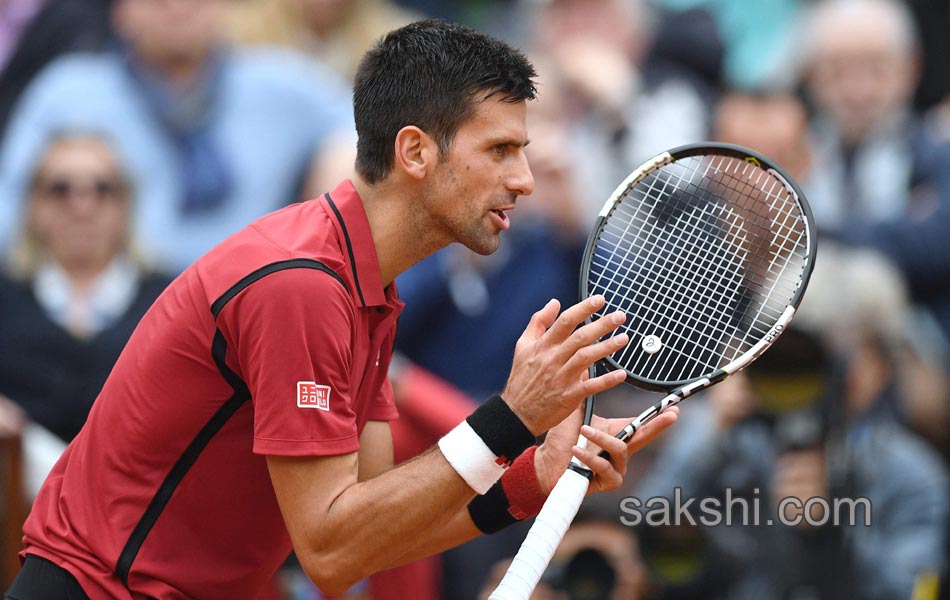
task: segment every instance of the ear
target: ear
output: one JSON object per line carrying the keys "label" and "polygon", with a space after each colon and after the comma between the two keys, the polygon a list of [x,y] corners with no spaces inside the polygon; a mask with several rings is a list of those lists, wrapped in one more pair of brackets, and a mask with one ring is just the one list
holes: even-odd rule
{"label": "ear", "polygon": [[416,126],[405,126],[398,132],[395,139],[394,148],[395,159],[394,166],[414,179],[423,179],[438,164],[439,158],[438,146],[433,138]]}

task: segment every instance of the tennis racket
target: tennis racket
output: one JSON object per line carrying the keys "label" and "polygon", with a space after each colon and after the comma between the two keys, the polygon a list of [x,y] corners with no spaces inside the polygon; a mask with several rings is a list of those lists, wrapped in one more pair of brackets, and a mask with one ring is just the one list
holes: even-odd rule
{"label": "tennis racket", "polygon": [[[627,322],[617,330],[629,334],[629,344],[600,362],[603,369],[625,371],[628,383],[648,390],[665,392],[666,396],[637,417],[616,436],[626,441],[666,408],[746,367],[765,351],[786,329],[804,293],[815,259],[815,228],[812,213],[799,187],[784,171],[756,152],[735,145],[707,143],[680,147],[653,157],[629,175],[607,201],[588,240],[580,274],[580,298],[602,293],[607,302],[591,319],[619,310],[627,314]],[[587,493],[591,471],[574,458],[547,500],[501,583],[491,595],[490,600],[528,600]],[[585,422],[589,424],[594,404],[592,397],[587,399]],[[578,445],[587,445],[582,435]]]}

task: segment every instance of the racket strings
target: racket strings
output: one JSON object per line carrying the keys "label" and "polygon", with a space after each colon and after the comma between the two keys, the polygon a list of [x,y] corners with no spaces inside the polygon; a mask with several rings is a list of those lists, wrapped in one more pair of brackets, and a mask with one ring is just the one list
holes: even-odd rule
{"label": "racket strings", "polygon": [[[701,363],[709,370],[716,367],[709,362],[714,356],[713,349],[718,348],[724,336],[732,331],[730,303],[738,291],[742,280],[735,274],[741,265],[739,241],[708,236],[685,239],[681,232],[693,225],[702,225],[703,219],[694,213],[678,217],[690,221],[675,228],[680,234],[670,240],[671,244],[680,248],[681,257],[671,263],[669,251],[663,256],[656,254],[658,244],[643,244],[652,254],[645,258],[656,263],[653,268],[663,276],[653,279],[653,289],[628,278],[623,283],[636,292],[617,308],[629,312],[636,311],[643,322],[655,331],[671,330],[674,335],[685,335],[691,330],[699,335],[693,338],[694,343],[687,346],[689,352],[676,347],[671,347],[671,352],[683,358]],[[691,281],[698,284],[700,294],[710,301],[705,314],[692,304],[693,299],[686,291]],[[630,362],[632,350],[629,346],[619,356],[620,362]],[[615,274],[630,266],[612,264],[604,266]],[[731,270],[724,271],[718,267],[725,260]],[[655,363],[653,369],[663,369],[668,363]],[[635,362],[633,370],[641,370],[643,365]],[[657,373],[647,372],[645,376],[650,378]],[[708,323],[711,327],[701,328],[701,323]],[[662,298],[666,302],[656,303],[656,298]],[[649,355],[642,354],[641,361]],[[700,277],[691,277],[695,273]]]}
{"label": "racket strings", "polygon": [[[635,183],[609,213],[592,256],[588,279],[588,293],[602,293],[609,299],[603,313],[620,308],[631,316],[624,328],[632,341],[612,358],[635,376],[656,381],[678,381],[699,377],[725,365],[768,334],[800,285],[808,250],[807,228],[796,198],[783,181],[761,167],[733,157],[719,156],[711,158],[687,158],[660,167]],[[649,353],[639,344],[646,336],[656,336],[661,342],[659,352]]]}

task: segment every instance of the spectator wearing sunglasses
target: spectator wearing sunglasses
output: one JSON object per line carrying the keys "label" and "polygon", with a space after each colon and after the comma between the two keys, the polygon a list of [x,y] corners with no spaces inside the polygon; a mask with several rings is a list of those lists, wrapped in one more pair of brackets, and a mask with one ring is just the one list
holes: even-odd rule
{"label": "spectator wearing sunglasses", "polygon": [[[178,272],[226,237],[269,211],[298,200],[310,185],[323,191],[349,172],[353,161],[336,161],[355,154],[352,112],[344,89],[328,71],[291,52],[269,48],[241,49],[229,47],[225,40],[228,3],[223,0],[115,0],[110,12],[119,42],[106,52],[70,54],[53,62],[36,76],[15,107],[0,149],[0,199],[25,185],[35,154],[48,135],[62,129],[78,128],[109,132],[140,186],[134,221],[138,240],[161,265]],[[5,240],[16,217],[10,204],[0,200],[0,240]]]}
{"label": "spectator wearing sunglasses", "polygon": [[[25,203],[23,225],[7,272],[0,276],[0,398],[6,397],[20,408],[29,422],[51,432],[63,446],[78,433],[102,385],[140,317],[169,282],[168,276],[150,270],[132,251],[130,217],[135,189],[107,141],[92,134],[59,134],[46,145],[33,172]],[[31,437],[27,435],[28,456]]]}

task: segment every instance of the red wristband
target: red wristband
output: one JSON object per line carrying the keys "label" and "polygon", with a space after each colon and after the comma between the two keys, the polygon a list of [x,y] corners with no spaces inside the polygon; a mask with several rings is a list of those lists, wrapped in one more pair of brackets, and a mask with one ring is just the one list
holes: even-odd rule
{"label": "red wristband", "polygon": [[498,531],[518,521],[534,516],[539,513],[546,499],[538,480],[534,460],[537,447],[533,445],[521,454],[487,493],[474,498],[468,507],[471,518],[480,531],[490,534]]}
{"label": "red wristband", "polygon": [[540,511],[546,499],[537,476],[534,458],[538,446],[532,446],[520,455],[502,477],[501,482],[509,502],[508,512],[517,520],[522,520],[537,515]]}

